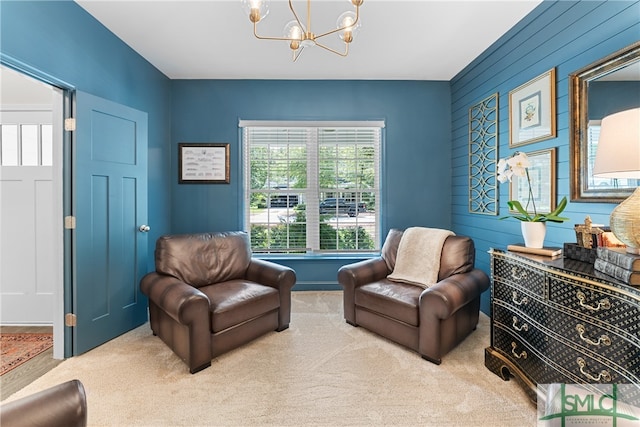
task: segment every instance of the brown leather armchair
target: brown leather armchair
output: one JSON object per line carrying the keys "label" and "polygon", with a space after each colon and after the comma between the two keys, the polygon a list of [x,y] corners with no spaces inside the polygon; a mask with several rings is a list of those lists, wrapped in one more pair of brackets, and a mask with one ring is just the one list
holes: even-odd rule
{"label": "brown leather armchair", "polygon": [[390,281],[387,277],[394,269],[398,248],[403,232],[392,228],[387,236],[380,257],[344,266],[338,270],[338,281],[344,289],[344,315],[346,322],[354,326],[361,326],[390,340],[416,351],[425,359],[437,364],[441,363],[442,357],[468,336],[476,328],[479,318],[480,294],[489,288],[489,278],[482,270],[474,269],[475,251],[473,240],[467,237],[457,236],[447,237],[442,248],[438,282],[432,286],[425,289],[416,285]]}
{"label": "brown leather armchair", "polygon": [[211,365],[211,360],[219,355],[246,343],[270,331],[282,331],[290,326],[291,290],[296,280],[295,272],[290,268],[266,261],[252,258],[248,233],[242,232],[218,232],[212,233],[161,236],[156,242],[155,257],[156,271],[148,274],[141,281],[141,291],[149,297],[150,326],[154,334],[158,336],[188,365],[191,373],[195,373]]}
{"label": "brown leather armchair", "polygon": [[5,403],[0,406],[0,425],[7,427],[82,427],[87,426],[87,406],[85,390],[80,380],[71,380],[28,396]]}

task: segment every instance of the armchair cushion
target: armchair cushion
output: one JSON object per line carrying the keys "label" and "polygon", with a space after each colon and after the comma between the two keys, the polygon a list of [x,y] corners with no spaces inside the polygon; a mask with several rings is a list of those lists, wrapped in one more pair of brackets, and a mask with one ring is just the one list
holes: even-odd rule
{"label": "armchair cushion", "polygon": [[440,265],[440,261],[443,245],[448,236],[454,235],[454,233],[448,230],[420,227],[410,227],[403,233],[398,249],[395,267],[391,275],[388,276],[389,280],[416,285],[424,288],[428,288],[437,282]]}
{"label": "armchair cushion", "polygon": [[393,271],[395,267],[398,248],[404,231],[397,229],[390,229],[387,236],[385,241],[381,250],[381,256],[385,261],[387,265],[389,272]]}
{"label": "armchair cushion", "polygon": [[[455,274],[465,273],[470,271],[474,268],[475,256],[475,247],[468,236],[449,236],[444,243],[440,260],[440,266],[438,276],[438,281]],[[398,248],[404,231],[397,229],[391,229],[388,233],[381,252],[381,256],[384,260],[390,273],[395,267]]]}
{"label": "armchair cushion", "polygon": [[235,232],[221,232],[219,233],[206,233],[187,235],[172,235],[162,236],[157,240],[155,256],[156,272],[175,277],[188,284],[198,288],[214,283],[243,278],[251,260],[250,242],[243,233]]}
{"label": "armchair cushion", "polygon": [[444,243],[440,260],[440,269],[438,279],[442,280],[453,275],[470,272],[474,269],[475,257],[475,247],[470,237],[462,236],[449,236]]}
{"label": "armchair cushion", "polygon": [[274,288],[245,280],[233,280],[199,288],[203,293],[208,296],[212,313],[211,320],[212,333],[216,333],[267,313],[278,309],[280,302],[278,290]]}
{"label": "armchair cushion", "polygon": [[391,282],[387,279],[382,280],[360,286],[355,294],[355,304],[381,314],[390,318],[397,319],[410,325],[415,326],[419,325],[418,307],[419,299],[423,289],[420,287],[410,284]]}

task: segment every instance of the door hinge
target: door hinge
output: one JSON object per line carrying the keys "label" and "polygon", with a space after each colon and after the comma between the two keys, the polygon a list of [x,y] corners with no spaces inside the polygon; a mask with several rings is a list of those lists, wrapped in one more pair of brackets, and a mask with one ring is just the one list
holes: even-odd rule
{"label": "door hinge", "polygon": [[66,313],[65,316],[65,326],[70,327],[76,327],[77,325],[77,317],[75,314],[71,313]]}
{"label": "door hinge", "polygon": [[75,229],[76,227],[76,220],[74,216],[66,216],[64,219],[64,228],[67,229]]}
{"label": "door hinge", "polygon": [[66,118],[64,121],[64,130],[67,131],[75,131],[76,129],[76,122],[75,118]]}

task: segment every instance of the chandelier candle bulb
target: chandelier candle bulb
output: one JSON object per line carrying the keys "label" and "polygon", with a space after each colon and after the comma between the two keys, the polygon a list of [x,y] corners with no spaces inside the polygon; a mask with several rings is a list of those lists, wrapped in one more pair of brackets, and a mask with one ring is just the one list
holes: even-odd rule
{"label": "chandelier candle bulb", "polygon": [[269,5],[267,1],[259,0],[242,0],[242,5],[247,12],[248,12],[250,21],[255,24],[262,20],[268,15],[269,9]]}
{"label": "chandelier candle bulb", "polygon": [[260,18],[260,14],[258,9],[252,8],[250,14],[250,18],[251,22],[259,22]]}
{"label": "chandelier candle bulb", "polygon": [[354,13],[349,11],[342,14],[338,19],[337,24],[337,28],[343,30],[343,32],[339,33],[339,37],[346,43],[351,43],[353,40],[353,33],[356,27],[354,25],[356,18]]}

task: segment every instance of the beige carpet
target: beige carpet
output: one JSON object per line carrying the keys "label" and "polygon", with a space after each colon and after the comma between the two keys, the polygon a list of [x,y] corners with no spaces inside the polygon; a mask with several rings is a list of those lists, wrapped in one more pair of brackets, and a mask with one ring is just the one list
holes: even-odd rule
{"label": "beige carpet", "polygon": [[67,360],[7,400],[12,400],[74,378],[80,379],[86,388],[90,426],[368,426],[535,426],[535,408],[514,381],[505,382],[484,367],[484,349],[489,343],[489,320],[482,314],[478,329],[447,356],[439,366],[426,361],[416,354],[364,330],[347,325],[342,318],[342,292],[323,292],[293,292],[292,327],[280,333],[273,332],[243,347],[215,359],[210,367],[194,375],[189,374],[186,366],[144,325],[85,354]]}

